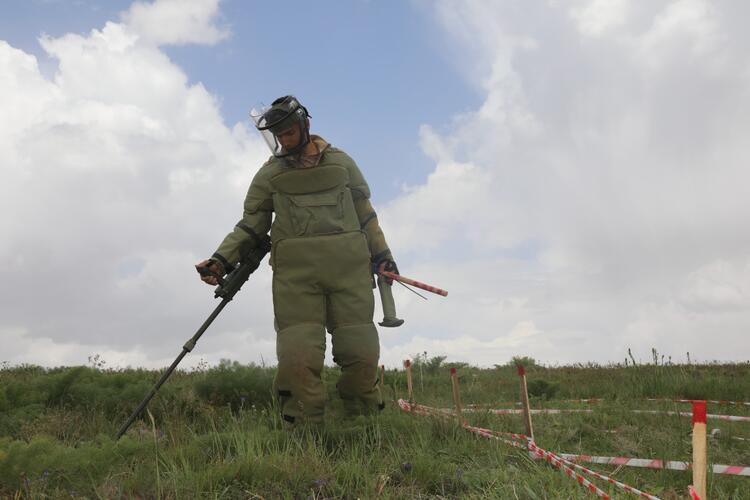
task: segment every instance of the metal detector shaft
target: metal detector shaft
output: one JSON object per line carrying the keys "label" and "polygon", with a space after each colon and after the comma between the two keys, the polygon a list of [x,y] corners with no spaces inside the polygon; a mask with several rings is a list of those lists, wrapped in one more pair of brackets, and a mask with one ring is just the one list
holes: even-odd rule
{"label": "metal detector shaft", "polygon": [[[141,413],[159,389],[175,369],[187,353],[192,351],[199,339],[226,305],[232,300],[234,296],[257,268],[264,257],[270,250],[271,246],[270,238],[266,234],[260,241],[259,246],[244,253],[240,265],[229,273],[226,278],[220,280],[220,284],[215,291],[215,298],[222,298],[221,302],[208,317],[194,335],[184,345],[182,351],[167,370],[163,373],[160,379],[120,429],[117,434],[116,441],[125,433],[133,422]],[[207,268],[197,268],[198,272],[202,275],[211,275]]]}
{"label": "metal detector shaft", "polygon": [[187,353],[191,352],[202,335],[221,311],[231,299],[224,298],[221,302],[204,322],[193,337],[187,341],[183,347],[182,351],[173,362],[169,368],[163,373],[161,377],[137,408],[119,430],[116,436],[117,441],[125,433],[135,420],[141,413],[163,384],[169,377]]}

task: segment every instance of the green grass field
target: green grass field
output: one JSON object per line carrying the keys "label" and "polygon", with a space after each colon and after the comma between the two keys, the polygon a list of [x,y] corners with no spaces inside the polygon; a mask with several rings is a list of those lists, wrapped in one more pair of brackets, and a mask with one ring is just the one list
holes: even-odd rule
{"label": "green grass field", "polygon": [[[386,410],[376,417],[344,418],[334,389],[339,370],[327,367],[324,374],[330,400],[325,428],[287,430],[274,407],[270,391],[273,369],[227,362],[213,368],[173,375],[149,406],[150,413],[137,421],[120,441],[113,441],[114,434],[160,375],[160,371],[108,370],[96,361],[89,367],[46,369],[32,366],[4,367],[0,370],[0,498],[585,498],[594,498],[574,481],[542,461],[533,461],[524,451],[476,437],[453,422],[403,413],[392,401],[407,394],[404,371],[386,370]],[[644,401],[648,398],[750,400],[750,364],[663,365],[655,356],[651,365],[527,367],[532,408],[591,408],[593,414],[534,415],[536,442],[549,451],[691,461],[691,419],[667,414],[635,415],[629,409],[690,410],[690,405]],[[414,365],[414,399],[421,404],[445,408],[453,406],[448,367],[458,366],[462,402],[497,408],[512,408],[519,397],[516,369],[510,364],[486,370],[424,357]],[[593,469],[663,498],[685,498],[692,474],[685,472],[587,465]],[[709,441],[709,462],[750,466],[750,442],[735,438],[750,438],[750,423],[709,421],[709,429],[720,428],[719,436]],[[709,498],[750,498],[750,478],[709,474]],[[524,432],[522,416],[478,412],[466,415],[470,423],[500,431]],[[709,405],[708,412],[750,416],[750,407]],[[594,397],[604,400],[591,406],[563,400]],[[614,497],[636,497],[596,482]]]}

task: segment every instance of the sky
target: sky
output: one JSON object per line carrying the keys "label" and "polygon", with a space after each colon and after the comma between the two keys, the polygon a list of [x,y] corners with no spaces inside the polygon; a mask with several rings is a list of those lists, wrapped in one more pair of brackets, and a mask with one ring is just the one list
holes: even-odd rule
{"label": "sky", "polygon": [[[192,265],[210,255],[240,217],[247,185],[270,152],[246,117],[252,106],[292,92],[310,109],[313,130],[354,157],[371,186],[381,225],[403,274],[447,289],[450,296],[423,300],[398,286],[394,291],[402,328],[380,329],[381,361],[390,368],[419,353],[484,366],[507,363],[513,356],[530,356],[547,365],[623,362],[630,348],[637,360],[650,361],[652,348],[676,361],[747,361],[750,357],[750,168],[750,35],[744,27],[750,5],[743,1],[669,0],[636,3],[623,0],[528,1],[286,2],[282,5],[234,0],[78,1],[15,1],[5,4],[0,29],[0,256],[5,264],[0,272],[0,364],[82,365],[97,354],[111,367],[168,365],[216,304],[211,288],[200,282]],[[262,265],[183,362],[185,368],[226,359],[272,365],[276,363],[269,267]]]}

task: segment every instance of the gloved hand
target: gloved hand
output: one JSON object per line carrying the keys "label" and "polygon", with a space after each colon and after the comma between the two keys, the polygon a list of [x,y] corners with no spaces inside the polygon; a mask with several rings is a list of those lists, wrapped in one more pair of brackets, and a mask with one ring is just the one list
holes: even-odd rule
{"label": "gloved hand", "polygon": [[[384,271],[392,272],[396,274],[400,274],[397,266],[394,260],[388,259],[384,259],[379,261],[376,268],[377,270],[377,275]],[[385,278],[387,283],[390,285],[392,285],[393,280],[389,278]]]}
{"label": "gloved hand", "polygon": [[214,276],[203,273],[200,271],[207,268],[211,272],[222,277],[226,274],[224,267],[219,261],[212,259],[207,259],[200,262],[195,266],[201,276],[201,280],[206,283],[214,286],[218,285],[218,279]]}

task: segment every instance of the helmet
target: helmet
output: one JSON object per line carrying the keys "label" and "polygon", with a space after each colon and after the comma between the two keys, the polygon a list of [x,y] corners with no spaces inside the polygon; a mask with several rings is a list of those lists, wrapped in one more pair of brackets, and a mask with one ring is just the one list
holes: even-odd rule
{"label": "helmet", "polygon": [[[310,116],[305,107],[293,95],[287,95],[277,99],[269,106],[260,106],[259,110],[254,108],[250,114],[257,128],[270,148],[274,156],[281,157],[299,153],[309,142],[309,120]],[[300,137],[298,144],[290,148],[284,148],[278,139],[277,135],[290,129],[299,125]]]}

